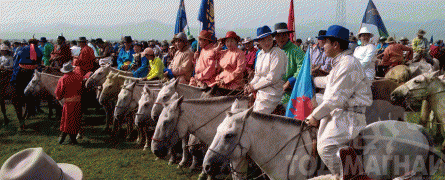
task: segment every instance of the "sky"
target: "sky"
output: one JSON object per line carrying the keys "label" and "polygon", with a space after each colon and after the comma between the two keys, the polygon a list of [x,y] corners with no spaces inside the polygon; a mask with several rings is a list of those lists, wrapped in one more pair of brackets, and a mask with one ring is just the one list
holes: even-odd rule
{"label": "sky", "polygon": [[[13,28],[25,28],[32,25],[39,26],[58,24],[67,24],[81,26],[112,26],[131,23],[138,23],[152,20],[169,25],[174,25],[179,4],[179,0],[71,0],[67,1],[49,0],[0,0],[0,32]],[[215,23],[217,28],[230,29],[256,28],[263,25],[268,25],[272,27],[277,22],[287,22],[290,0],[214,0],[215,14]],[[445,20],[445,0],[373,0],[384,21],[419,22],[428,22],[436,20]],[[337,0],[294,0],[296,24],[315,24],[327,27],[336,23],[335,12]],[[346,23],[360,25],[368,0],[346,0]],[[197,18],[201,0],[184,0],[189,26],[193,28],[199,28],[199,22]]]}

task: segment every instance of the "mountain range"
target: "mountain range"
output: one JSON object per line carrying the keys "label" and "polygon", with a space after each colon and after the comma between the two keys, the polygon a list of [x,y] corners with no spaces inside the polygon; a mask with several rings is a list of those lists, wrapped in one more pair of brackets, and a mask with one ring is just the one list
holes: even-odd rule
{"label": "mountain range", "polygon": [[[107,40],[120,40],[121,36],[131,35],[133,39],[142,40],[154,39],[158,40],[171,39],[174,33],[174,25],[170,24],[165,24],[155,20],[150,20],[142,22],[136,23],[119,24],[111,26],[90,26],[86,25],[82,26],[63,23],[61,24],[45,25],[36,23],[16,24],[0,24],[0,39],[29,39],[34,33],[36,38],[45,37],[49,39],[56,39],[58,35],[63,34],[68,40],[76,39],[81,36],[87,37],[88,39],[100,37]],[[445,20],[437,20],[426,22],[404,22],[387,20],[385,24],[390,35],[398,37],[405,36],[410,39],[414,38],[417,31],[421,28],[427,32],[426,36],[428,39],[433,35],[435,40],[445,38]],[[327,29],[329,25],[324,22],[319,22],[315,21],[304,24],[296,24],[296,37],[304,40],[310,37],[315,37],[320,29]],[[230,30],[234,31],[241,37],[256,37],[256,28],[226,29],[216,28],[216,37],[224,37],[226,32]],[[360,24],[354,24],[346,23],[346,27],[356,34],[359,30]],[[199,31],[199,27],[190,27],[190,31],[193,36],[198,36]],[[274,25],[269,25],[272,30]],[[378,33],[376,27],[374,32]]]}

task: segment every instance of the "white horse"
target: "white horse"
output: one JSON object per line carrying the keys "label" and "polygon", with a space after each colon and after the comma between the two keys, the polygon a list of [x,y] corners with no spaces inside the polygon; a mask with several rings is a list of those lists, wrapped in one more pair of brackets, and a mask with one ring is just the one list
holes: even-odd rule
{"label": "white horse", "polygon": [[[228,96],[226,97],[214,97],[205,99],[185,100],[182,97],[174,101],[164,108],[157,123],[154,135],[153,134],[151,149],[155,155],[161,157],[166,155],[167,149],[171,147],[180,140],[186,138],[189,133],[194,135],[209,146],[216,132],[216,127],[222,122],[225,117],[227,112],[237,112],[246,109],[249,101],[248,97],[243,97],[238,101],[236,96]],[[236,176],[241,177],[245,174],[239,172],[244,172],[247,168],[246,164],[242,164],[235,162],[238,168],[234,168]],[[243,163],[248,163],[245,161],[239,161]]]}
{"label": "white horse", "polygon": [[[328,173],[327,171],[317,171],[317,165],[313,145],[318,130],[301,121],[285,117],[252,112],[252,108],[242,112],[228,115],[224,121],[218,126],[216,135],[204,159],[204,168],[208,173],[219,169],[220,165],[230,160],[238,160],[249,155],[271,179],[306,179],[313,176]],[[360,133],[364,146],[353,146],[363,150],[362,161],[366,175],[376,179],[386,179],[402,175],[409,171],[419,171],[425,175],[432,175],[435,171],[430,171],[426,165],[431,148],[428,138],[423,132],[421,126],[409,123],[397,121],[381,121],[369,125]],[[346,168],[357,168],[357,163],[350,166],[352,162],[346,164]],[[426,168],[417,169],[419,164]],[[354,171],[348,173],[358,173]]]}
{"label": "white horse", "polygon": [[[157,94],[162,86],[163,85],[157,84],[150,84],[140,83],[136,81],[132,82],[131,80],[127,80],[124,84],[123,87],[119,93],[114,112],[114,128],[113,132],[115,133],[119,132],[119,129],[122,123],[122,120],[126,120],[127,124],[127,139],[129,141],[132,130],[134,115],[138,108],[138,102],[142,96],[142,92],[144,87],[151,88],[154,93]],[[138,141],[140,144],[141,137],[138,137]]]}

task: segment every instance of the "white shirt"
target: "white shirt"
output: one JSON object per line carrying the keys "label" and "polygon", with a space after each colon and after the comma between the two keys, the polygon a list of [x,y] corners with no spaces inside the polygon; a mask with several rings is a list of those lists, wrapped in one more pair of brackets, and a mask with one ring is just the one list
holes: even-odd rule
{"label": "white shirt", "polygon": [[69,49],[71,49],[72,55],[73,56],[79,56],[80,54],[81,48],[78,46],[73,46]]}
{"label": "white shirt", "polygon": [[371,83],[374,79],[375,75],[375,65],[376,61],[377,49],[375,45],[371,44],[366,44],[368,45],[360,46],[356,47],[354,51],[354,57],[358,59],[364,69],[366,75],[370,81]]}

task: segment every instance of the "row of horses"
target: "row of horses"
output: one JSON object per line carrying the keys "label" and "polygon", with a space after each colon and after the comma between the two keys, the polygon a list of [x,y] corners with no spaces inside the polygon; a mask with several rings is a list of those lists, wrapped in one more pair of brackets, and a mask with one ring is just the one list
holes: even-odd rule
{"label": "row of horses", "polygon": [[[235,92],[220,90],[215,94],[215,89],[201,88],[180,84],[175,80],[164,83],[157,81],[147,81],[130,77],[131,73],[121,71],[109,66],[102,66],[91,75],[85,84],[87,89],[97,89],[96,98],[106,111],[107,119],[105,131],[110,131],[115,139],[123,123],[127,123],[127,139],[130,135],[134,124],[138,132],[137,142],[142,144],[145,140],[144,150],[150,147],[153,153],[159,157],[165,157],[169,151],[171,155],[170,161],[173,162],[176,154],[174,150],[175,145],[180,144],[183,150],[182,161],[178,164],[184,167],[192,154],[193,158],[192,168],[198,167],[204,159],[202,174],[217,175],[222,168],[229,166],[234,179],[246,179],[250,174],[246,173],[247,155],[272,179],[304,179],[328,173],[314,151],[314,140],[316,136],[316,128],[307,126],[301,121],[281,116],[256,113],[248,106],[250,98],[242,96],[229,96]],[[404,109],[387,102],[391,99],[397,100],[403,98],[406,102],[417,101],[421,98],[434,97],[426,95],[430,91],[433,96],[440,96],[442,91],[432,90],[442,83],[436,84],[436,79],[441,80],[437,72],[418,76],[398,87],[389,81],[384,79],[373,82],[374,103],[367,111],[366,116],[368,125],[361,134],[362,150],[362,164],[376,163],[384,165],[384,157],[409,157],[409,164],[413,164],[420,157],[426,161],[433,150],[430,140],[423,130],[421,126],[400,121],[390,120],[404,120]],[[36,71],[33,79],[26,89],[31,92],[39,92],[45,89],[50,93],[54,92],[54,84],[60,76]],[[380,179],[392,178],[400,175],[399,169],[391,166],[382,167],[366,166],[362,170],[367,175],[373,178]],[[200,148],[198,139],[209,148],[204,158],[195,151],[204,151]],[[421,175],[430,175],[436,166],[427,167],[427,172]],[[435,115],[439,115],[440,106],[432,106]],[[416,167],[406,168],[405,172],[413,171]],[[151,139],[149,132],[154,129],[154,133]],[[113,121],[113,129],[109,128]]]}

